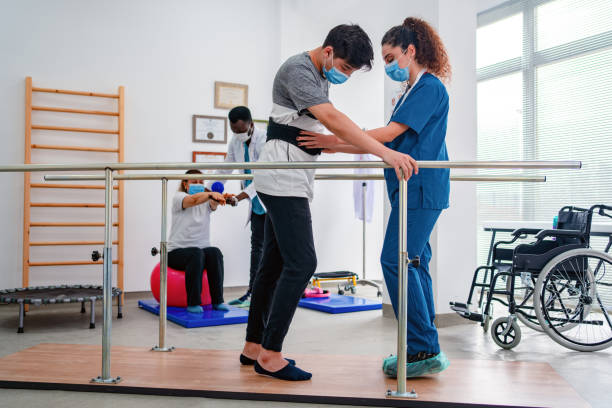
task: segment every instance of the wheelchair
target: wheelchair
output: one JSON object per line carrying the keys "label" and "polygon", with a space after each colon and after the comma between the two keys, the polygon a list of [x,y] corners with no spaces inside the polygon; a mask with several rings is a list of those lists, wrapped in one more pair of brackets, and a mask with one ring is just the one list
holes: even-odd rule
{"label": "wheelchair", "polygon": [[[480,323],[486,333],[490,329],[493,340],[503,349],[511,349],[520,343],[521,329],[517,321],[534,330],[544,332],[560,345],[576,351],[597,351],[612,346],[612,258],[607,252],[612,244],[612,238],[604,252],[590,248],[590,232],[593,214],[611,218],[612,207],[604,205],[595,205],[588,209],[570,206],[563,207],[558,214],[557,229],[544,230],[523,228],[512,231],[512,240],[496,242],[493,247],[491,265],[479,266],[475,271],[466,303],[450,302],[451,308],[464,318]],[[493,302],[500,303],[508,308],[509,315],[493,320]],[[475,312],[471,310],[477,290],[480,290]],[[536,241],[517,244],[518,239],[531,239]]]}

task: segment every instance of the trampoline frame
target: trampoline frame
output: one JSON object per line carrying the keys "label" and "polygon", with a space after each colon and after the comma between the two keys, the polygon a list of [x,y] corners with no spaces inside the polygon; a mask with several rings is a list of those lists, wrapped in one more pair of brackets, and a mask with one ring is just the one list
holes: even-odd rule
{"label": "trampoline frame", "polygon": [[[81,303],[81,313],[85,313],[85,302],[90,302],[90,329],[95,328],[95,301],[103,299],[103,286],[90,285],[86,284],[82,285],[63,285],[35,286],[0,290],[0,303],[14,304],[15,303],[19,305],[19,323],[17,333],[24,333],[25,308],[25,304],[38,305],[77,303]],[[9,296],[12,294],[37,290],[52,290],[55,289],[92,289],[101,291],[100,295],[92,296],[75,296],[62,298],[54,297],[18,298]],[[118,288],[112,288],[112,297],[117,297],[117,318],[123,318],[121,297],[122,291]]]}

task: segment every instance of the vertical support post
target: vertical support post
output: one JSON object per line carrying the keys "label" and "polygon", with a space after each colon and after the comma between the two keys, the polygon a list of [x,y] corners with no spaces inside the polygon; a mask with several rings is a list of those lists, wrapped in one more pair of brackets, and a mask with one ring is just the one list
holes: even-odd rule
{"label": "vertical support post", "polygon": [[102,342],[102,375],[96,378],[92,379],[92,382],[108,384],[117,384],[121,379],[120,377],[113,378],[110,373],[111,359],[112,302],[112,267],[113,263],[112,256],[112,222],[113,200],[113,180],[112,169],[106,167],[105,172],[105,213],[104,236],[103,267],[103,319]]}
{"label": "vertical support post", "polygon": [[367,182],[363,180],[362,185],[362,224],[363,222],[362,229],[362,277],[365,281],[366,277],[366,202]]}
{"label": "vertical support post", "polygon": [[[23,234],[22,259],[22,287],[29,287],[29,267],[30,233],[30,193],[31,173],[25,171],[24,176],[24,181]],[[25,113],[25,150],[24,164],[31,164],[31,143],[32,121],[32,77],[26,77],[26,93],[25,97],[26,102]],[[29,310],[26,304],[24,305],[25,311]]]}
{"label": "vertical support post", "polygon": [[[117,238],[117,257],[118,261],[117,268],[117,285],[121,291],[118,300],[118,304],[123,304],[124,298],[124,224],[124,181],[119,179],[117,192],[118,198],[118,215]],[[118,139],[118,162],[124,162],[124,117],[125,95],[125,90],[123,86],[119,86],[118,91]],[[122,311],[119,307],[118,318],[122,318]],[[120,175],[124,171],[119,171]]]}
{"label": "vertical support post", "polygon": [[167,237],[167,179],[162,177],[161,214],[161,228],[160,251],[160,285],[159,334],[159,344],[151,349],[154,351],[165,352],[169,352],[174,350],[173,346],[167,347],[165,342],[167,319]]}
{"label": "vertical support post", "polygon": [[406,363],[407,341],[407,319],[408,273],[407,272],[409,260],[406,241],[407,237],[407,224],[406,220],[407,212],[407,181],[403,179],[399,181],[399,214],[398,218],[399,228],[398,235],[399,249],[398,292],[398,321],[397,344],[397,392],[388,391],[387,395],[392,397],[403,398],[416,398],[417,394],[414,391],[410,392],[406,392]]}

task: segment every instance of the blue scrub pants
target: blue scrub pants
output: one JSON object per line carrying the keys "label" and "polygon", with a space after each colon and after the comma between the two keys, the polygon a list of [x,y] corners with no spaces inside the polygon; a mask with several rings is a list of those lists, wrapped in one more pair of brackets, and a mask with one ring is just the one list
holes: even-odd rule
{"label": "blue scrub pants", "polygon": [[[440,353],[437,330],[434,324],[435,313],[431,277],[429,273],[429,264],[432,254],[429,242],[430,235],[442,210],[417,208],[407,210],[407,249],[408,255],[411,259],[418,255],[420,259],[420,266],[416,269],[410,264],[408,271],[408,305],[407,328],[407,354],[415,354],[419,352]],[[381,263],[385,280],[397,319],[398,313],[398,215],[399,209],[395,203],[392,208],[387,228],[381,256]]]}

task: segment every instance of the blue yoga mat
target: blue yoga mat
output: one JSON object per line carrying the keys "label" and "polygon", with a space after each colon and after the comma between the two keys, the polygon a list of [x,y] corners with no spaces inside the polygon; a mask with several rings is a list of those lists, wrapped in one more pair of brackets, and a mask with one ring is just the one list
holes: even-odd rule
{"label": "blue yoga mat", "polygon": [[[226,312],[215,310],[210,307],[204,307],[204,311],[200,314],[196,314],[188,313],[185,308],[171,307],[167,307],[167,319],[186,328],[202,327],[246,323],[248,320],[248,311],[229,305],[230,311]],[[155,314],[159,316],[159,305],[157,301],[153,299],[147,300],[139,300],[138,305],[140,308]]]}
{"label": "blue yoga mat", "polygon": [[340,313],[356,312],[361,311],[382,309],[382,302],[368,299],[350,296],[338,295],[331,294],[329,298],[302,298],[299,302],[298,306],[306,308],[333,314]]}

